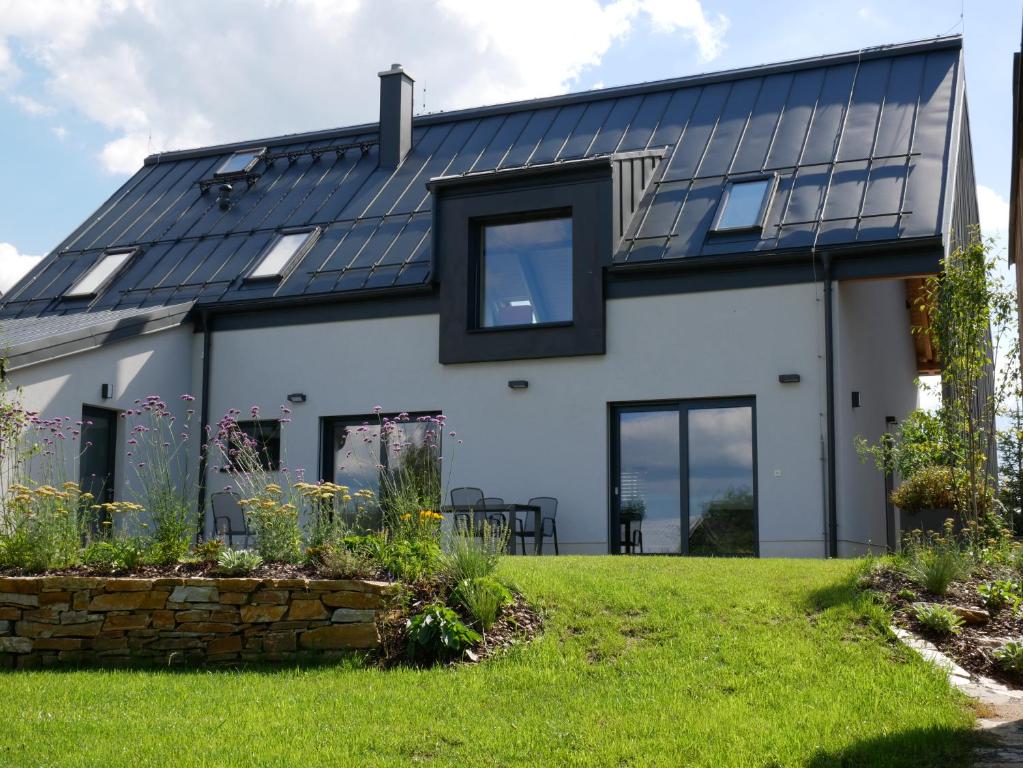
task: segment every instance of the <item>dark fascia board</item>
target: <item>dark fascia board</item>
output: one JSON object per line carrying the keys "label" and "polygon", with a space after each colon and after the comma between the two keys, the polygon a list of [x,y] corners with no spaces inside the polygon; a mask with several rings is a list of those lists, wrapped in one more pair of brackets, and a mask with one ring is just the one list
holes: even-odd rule
{"label": "dark fascia board", "polygon": [[191,304],[155,308],[150,312],[130,317],[111,320],[86,327],[13,346],[6,350],[6,370],[12,371],[111,344],[118,341],[163,330],[181,325],[188,319]]}
{"label": "dark fascia board", "polygon": [[[514,102],[414,116],[413,127],[425,126],[465,119],[485,117],[627,96],[644,94],[802,70],[907,54],[948,49],[961,49],[962,36],[954,35],[873,47],[840,53],[648,82]],[[293,134],[191,149],[177,150],[151,155],[145,159],[145,165],[223,154],[245,149],[266,148],[304,142],[338,139],[362,134],[379,132],[379,123],[366,123],[354,126]]]}
{"label": "dark fascia board", "polygon": [[630,264],[617,264],[608,269],[607,295],[609,299],[766,286],[819,281],[823,279],[823,258],[825,251],[832,258],[832,277],[837,280],[893,278],[937,274],[944,256],[944,239],[938,235],[902,241],[882,241],[816,249],[804,248],[768,253],[749,252]]}
{"label": "dark fascia board", "polygon": [[553,174],[557,175],[559,180],[570,179],[573,173],[586,174],[590,172],[605,172],[610,170],[613,156],[609,154],[589,158],[493,170],[459,175],[435,177],[426,182],[426,186],[431,192],[438,193],[467,190],[478,191],[483,187],[496,184],[503,191],[509,188],[508,184],[518,181],[532,182]]}
{"label": "dark fascia board", "polygon": [[1023,247],[1023,203],[1021,186],[1023,169],[1021,165],[1023,150],[1023,53],[1015,52],[1013,62],[1013,103],[1012,142],[1009,237],[1008,255],[1010,264],[1016,264],[1018,269],[1023,267],[1020,263],[1021,251]]}

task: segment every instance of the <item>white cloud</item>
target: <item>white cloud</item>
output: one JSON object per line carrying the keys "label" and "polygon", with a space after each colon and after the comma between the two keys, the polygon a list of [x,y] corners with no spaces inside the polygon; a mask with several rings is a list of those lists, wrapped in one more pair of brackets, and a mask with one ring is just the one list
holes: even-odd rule
{"label": "white cloud", "polygon": [[97,155],[108,172],[134,171],[148,152],[375,120],[378,88],[375,73],[400,60],[417,79],[417,108],[425,85],[431,111],[558,93],[576,86],[581,75],[599,63],[609,48],[642,25],[657,34],[677,35],[707,60],[721,53],[727,18],[706,14],[699,0],[563,0],[520,0],[514,4],[498,0],[391,0],[385,3],[360,0],[266,0],[259,6],[241,0],[157,2],[150,0],[0,0],[0,91],[23,96],[34,103],[77,112],[107,129],[111,135]]}
{"label": "white cloud", "polygon": [[5,293],[26,273],[43,257],[19,253],[15,246],[4,242],[0,242],[0,291]]}
{"label": "white cloud", "polygon": [[977,184],[977,193],[981,230],[985,237],[995,237],[1004,243],[1008,232],[1009,224],[1009,202],[993,189],[984,185]]}
{"label": "white cloud", "polygon": [[37,116],[47,116],[55,113],[55,109],[51,106],[44,104],[32,97],[22,94],[15,93],[9,96],[12,103],[28,115]]}

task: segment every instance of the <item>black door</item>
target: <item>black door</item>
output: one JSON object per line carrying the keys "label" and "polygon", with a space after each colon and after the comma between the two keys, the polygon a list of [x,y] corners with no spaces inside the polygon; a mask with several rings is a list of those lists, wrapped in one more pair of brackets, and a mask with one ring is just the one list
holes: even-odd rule
{"label": "black door", "polygon": [[114,482],[117,426],[117,412],[107,409],[84,405],[82,415],[82,441],[83,451],[80,461],[80,484],[83,490],[92,494],[97,504],[114,500]]}
{"label": "black door", "polygon": [[758,523],[756,513],[755,414],[753,398],[721,399],[614,405],[611,415],[611,490],[610,539],[612,552],[682,554],[713,556],[755,556],[758,551]]}

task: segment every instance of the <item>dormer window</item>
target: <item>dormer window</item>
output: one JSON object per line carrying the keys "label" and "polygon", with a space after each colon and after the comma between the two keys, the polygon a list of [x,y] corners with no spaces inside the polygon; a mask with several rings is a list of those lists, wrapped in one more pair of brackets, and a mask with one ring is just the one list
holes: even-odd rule
{"label": "dormer window", "polygon": [[741,231],[761,228],[768,209],[775,185],[775,178],[772,176],[753,179],[731,181],[725,187],[712,229],[716,232]]}
{"label": "dormer window", "polygon": [[513,222],[485,224],[481,228],[481,247],[479,259],[480,289],[479,328],[494,328],[552,324],[571,322],[573,317],[572,286],[572,218],[565,215],[546,216]]}
{"label": "dormer window", "polygon": [[259,161],[265,152],[265,148],[260,148],[237,151],[225,160],[215,171],[215,175],[219,176],[242,173],[246,173],[252,170]]}
{"label": "dormer window", "polygon": [[303,256],[310,250],[318,237],[320,229],[285,230],[278,234],[266,249],[256,265],[247,276],[246,280],[271,280],[286,277]]}
{"label": "dormer window", "polygon": [[97,295],[114,277],[124,266],[135,252],[136,248],[127,248],[106,251],[98,261],[65,292],[64,297],[88,297]]}

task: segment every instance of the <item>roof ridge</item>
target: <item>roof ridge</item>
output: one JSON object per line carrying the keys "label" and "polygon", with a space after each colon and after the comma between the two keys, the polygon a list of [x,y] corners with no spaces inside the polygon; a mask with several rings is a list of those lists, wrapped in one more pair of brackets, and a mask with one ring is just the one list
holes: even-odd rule
{"label": "roof ridge", "polygon": [[[825,54],[783,61],[604,88],[599,88],[556,95],[413,116],[413,127],[550,107],[688,87],[823,66],[832,66],[852,61],[896,56],[928,50],[937,50],[962,47],[962,34],[957,34],[867,47],[834,54]],[[374,122],[354,125],[260,138],[200,147],[155,153],[145,158],[144,165],[155,165],[165,161],[192,159],[257,147],[267,147],[332,139],[377,132],[380,124]]]}

